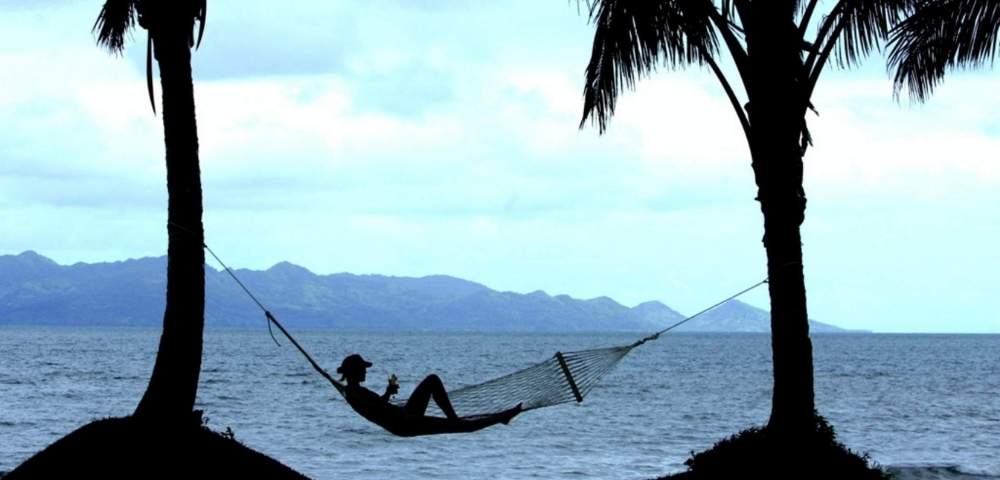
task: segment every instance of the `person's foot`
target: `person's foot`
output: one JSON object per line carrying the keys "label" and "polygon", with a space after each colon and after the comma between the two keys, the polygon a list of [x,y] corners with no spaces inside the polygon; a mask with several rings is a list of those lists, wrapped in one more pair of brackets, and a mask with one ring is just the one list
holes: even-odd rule
{"label": "person's foot", "polygon": [[523,411],[523,404],[519,403],[518,405],[512,408],[501,413],[501,423],[505,424],[505,425],[509,424],[510,420],[519,414]]}

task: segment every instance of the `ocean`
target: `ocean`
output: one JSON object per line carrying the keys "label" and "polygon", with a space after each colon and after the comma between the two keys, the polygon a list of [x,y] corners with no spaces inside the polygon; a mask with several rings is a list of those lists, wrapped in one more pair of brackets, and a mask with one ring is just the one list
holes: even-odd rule
{"label": "ocean", "polygon": [[[286,340],[276,346],[263,327],[253,330],[207,330],[198,405],[215,431],[231,428],[238,440],[316,479],[356,478],[645,479],[683,470],[685,458],[744,428],[765,423],[770,409],[771,376],[769,336],[759,334],[670,334],[636,349],[581,403],[525,412],[508,426],[499,425],[476,433],[415,438],[396,438],[357,416]],[[817,406],[847,446],[868,455],[903,479],[1000,479],[1000,335],[851,335],[813,335]],[[158,329],[0,327],[0,472],[8,471],[45,446],[92,419],[129,414],[143,392],[152,367],[159,334]],[[300,342],[331,372],[348,353],[361,353],[375,364],[369,372],[368,387],[380,392],[392,372],[399,376],[404,397],[426,373],[438,373],[448,386],[477,383],[551,357],[556,352],[630,343],[640,335],[610,334],[349,333],[328,331],[295,333]]]}

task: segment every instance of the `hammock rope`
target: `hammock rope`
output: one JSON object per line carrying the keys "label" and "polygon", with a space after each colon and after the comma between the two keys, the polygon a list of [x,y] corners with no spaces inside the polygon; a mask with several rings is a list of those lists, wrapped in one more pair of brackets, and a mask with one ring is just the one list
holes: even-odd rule
{"label": "hammock rope", "polygon": [[[550,358],[516,371],[481,383],[464,386],[449,392],[449,397],[456,412],[463,418],[472,419],[494,415],[521,403],[524,411],[573,402],[581,402],[603,377],[616,367],[618,363],[634,349],[658,338],[662,335],[768,282],[766,278],[678,322],[627,345],[597,348],[568,352],[558,352]],[[306,359],[314,370],[322,376],[343,396],[345,386],[323,369],[225,263],[202,241],[202,245],[264,313],[272,339],[280,346],[271,329],[272,323]],[[193,234],[190,230],[171,223],[169,225]],[[404,405],[406,400],[393,400],[395,404]],[[432,401],[430,412],[436,408]]]}

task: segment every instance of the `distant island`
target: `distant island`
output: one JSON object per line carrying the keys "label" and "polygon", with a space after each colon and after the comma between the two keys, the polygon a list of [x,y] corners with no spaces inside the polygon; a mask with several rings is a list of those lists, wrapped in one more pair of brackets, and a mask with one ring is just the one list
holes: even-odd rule
{"label": "distant island", "polygon": [[[685,319],[682,314],[655,300],[629,308],[605,296],[586,300],[537,291],[525,294],[496,291],[477,283],[444,275],[433,275],[420,278],[348,274],[317,275],[300,266],[283,261],[264,271],[240,269],[235,273],[288,327],[300,329],[323,329],[397,331],[562,332],[652,332]],[[164,302],[166,257],[152,257],[105,263],[62,265],[28,250],[18,255],[0,255],[0,325],[143,326],[160,326]],[[225,272],[206,266],[206,327],[260,327],[264,321],[261,313]],[[734,300],[680,327],[676,331],[697,332],[769,332],[769,312]],[[812,333],[844,333],[848,331],[829,324],[810,321]]]}

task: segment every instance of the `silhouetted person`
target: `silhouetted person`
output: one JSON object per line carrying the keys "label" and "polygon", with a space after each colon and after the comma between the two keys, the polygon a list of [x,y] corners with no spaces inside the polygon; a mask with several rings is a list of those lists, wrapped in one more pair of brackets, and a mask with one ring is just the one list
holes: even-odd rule
{"label": "silhouetted person", "polygon": [[[469,432],[500,423],[507,424],[511,419],[522,411],[521,405],[492,415],[463,418],[456,414],[443,383],[437,375],[432,374],[423,379],[413,392],[405,405],[400,406],[390,403],[391,397],[398,392],[399,388],[395,375],[391,376],[382,396],[361,385],[366,379],[367,368],[371,367],[372,363],[365,360],[359,354],[353,354],[346,357],[336,372],[342,375],[341,381],[345,381],[344,398],[359,415],[397,435],[408,436],[442,433],[452,433]],[[425,412],[432,398],[447,418],[426,416]]]}

